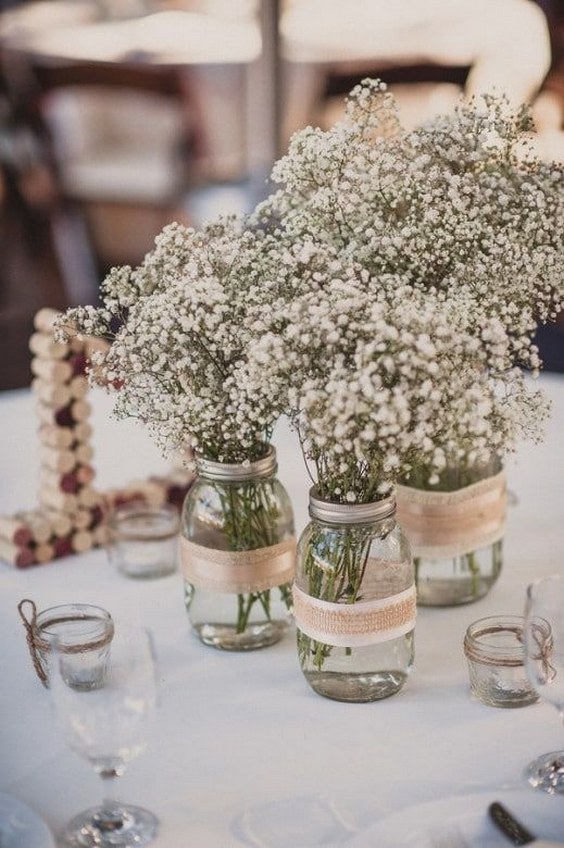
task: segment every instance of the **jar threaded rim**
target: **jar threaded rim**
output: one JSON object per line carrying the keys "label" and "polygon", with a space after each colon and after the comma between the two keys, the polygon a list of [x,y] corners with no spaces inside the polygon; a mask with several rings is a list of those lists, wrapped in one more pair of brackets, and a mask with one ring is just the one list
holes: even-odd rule
{"label": "jar threaded rim", "polygon": [[340,503],[321,498],[318,493],[316,487],[311,487],[309,494],[309,514],[312,519],[333,524],[361,524],[378,523],[387,519],[394,517],[396,510],[396,503],[394,498],[390,496],[377,501],[366,503]]}
{"label": "jar threaded rim", "polygon": [[[478,620],[469,625],[464,638],[464,652],[467,659],[473,661],[489,665],[510,666],[524,666],[523,628],[524,624],[523,616],[513,615],[495,615]],[[499,645],[483,639],[489,637],[502,634],[514,634],[515,644]]]}
{"label": "jar threaded rim", "polygon": [[239,463],[225,463],[211,460],[199,455],[195,457],[198,475],[210,480],[226,482],[244,482],[269,477],[277,472],[277,458],[275,448],[269,444],[265,456],[257,460]]}

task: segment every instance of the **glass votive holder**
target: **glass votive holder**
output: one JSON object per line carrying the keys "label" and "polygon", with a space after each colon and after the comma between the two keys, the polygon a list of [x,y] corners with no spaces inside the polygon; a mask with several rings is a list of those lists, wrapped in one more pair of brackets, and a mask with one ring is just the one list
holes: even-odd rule
{"label": "glass votive holder", "polygon": [[528,680],[524,662],[523,629],[524,620],[522,616],[512,615],[499,615],[485,618],[472,623],[466,631],[464,642],[464,652],[468,663],[471,693],[484,704],[497,707],[514,708],[528,705],[538,701],[538,696]]}
{"label": "glass votive holder", "polygon": [[65,681],[71,688],[79,690],[91,690],[103,686],[114,630],[114,623],[109,612],[98,606],[83,604],[67,604],[49,608],[37,613],[32,624],[32,634],[33,646],[47,683],[49,676],[49,667],[52,641],[56,640],[61,664],[61,673]]}
{"label": "glass votive holder", "polygon": [[157,506],[135,503],[131,503],[118,508],[112,513],[109,519],[110,538],[109,543],[110,558],[116,564],[119,571],[126,576],[134,578],[149,579],[167,576],[177,569],[179,522],[179,514],[176,508],[168,504]]}

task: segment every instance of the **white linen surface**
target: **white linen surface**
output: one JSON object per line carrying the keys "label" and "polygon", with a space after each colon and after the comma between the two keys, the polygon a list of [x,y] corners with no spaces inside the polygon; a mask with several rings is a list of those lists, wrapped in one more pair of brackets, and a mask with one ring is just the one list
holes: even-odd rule
{"label": "white linen surface", "polygon": [[[277,646],[245,655],[222,653],[203,646],[189,633],[179,574],[152,582],[131,581],[115,572],[102,550],[20,571],[0,562],[1,599],[0,788],[32,806],[56,833],[72,815],[100,800],[103,786],[88,764],[68,749],[54,723],[47,693],[34,676],[16,606],[24,596],[35,600],[39,609],[63,602],[92,602],[152,628],[160,661],[161,706],[146,752],[132,762],[118,789],[118,798],[146,806],[158,815],[162,824],[155,848],[222,848],[244,845],[302,848],[312,845],[343,845],[388,813],[447,795],[522,786],[522,769],[536,754],[564,747],[564,733],[555,711],[544,703],[517,710],[492,709],[470,699],[462,641],[467,624],[488,614],[521,613],[526,586],[532,579],[564,570],[564,441],[564,378],[545,374],[540,381],[553,400],[553,415],[544,444],[523,447],[509,466],[509,487],[519,500],[509,510],[503,573],[487,599],[457,609],[420,609],[416,633],[416,666],[403,692],[385,701],[363,705],[336,703],[314,695],[299,672],[292,631]],[[38,462],[32,394],[22,391],[1,395],[0,513],[34,506]],[[108,421],[108,399],[93,393],[96,458],[101,486],[111,486],[161,470],[167,466],[135,424]],[[274,440],[279,452],[280,476],[293,498],[298,531],[305,525],[308,482],[293,434],[280,425]]]}

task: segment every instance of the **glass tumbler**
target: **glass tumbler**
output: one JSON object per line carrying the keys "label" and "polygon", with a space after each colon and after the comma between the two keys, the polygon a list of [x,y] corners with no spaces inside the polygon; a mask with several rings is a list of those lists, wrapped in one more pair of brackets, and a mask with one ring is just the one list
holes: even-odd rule
{"label": "glass tumbler", "polygon": [[525,655],[523,641],[524,618],[516,615],[501,615],[484,618],[473,623],[467,629],[464,641],[464,652],[468,663],[471,691],[476,698],[486,705],[497,707],[514,708],[528,705],[538,701],[538,696],[528,679],[525,667]]}
{"label": "glass tumbler", "polygon": [[159,578],[170,574],[176,570],[179,526],[179,514],[176,508],[168,504],[154,506],[143,504],[133,503],[117,508],[109,517],[110,540],[109,545],[110,559],[116,564],[119,571],[127,577],[146,579]]}
{"label": "glass tumbler", "polygon": [[39,662],[48,681],[49,676],[50,646],[53,639],[57,641],[61,655],[61,670],[65,677],[68,686],[76,690],[88,691],[103,685],[114,632],[114,624],[110,613],[101,607],[84,604],[67,604],[49,608],[37,613],[32,625],[33,642]]}

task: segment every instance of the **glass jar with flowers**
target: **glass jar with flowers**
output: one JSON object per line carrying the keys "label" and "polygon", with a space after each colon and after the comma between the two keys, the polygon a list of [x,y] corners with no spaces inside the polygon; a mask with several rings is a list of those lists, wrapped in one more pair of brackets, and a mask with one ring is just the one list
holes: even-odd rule
{"label": "glass jar with flowers", "polygon": [[313,689],[320,694],[336,700],[360,702],[374,701],[392,695],[401,689],[412,666],[414,657],[415,593],[412,563],[407,539],[395,520],[395,505],[392,497],[369,503],[342,503],[321,499],[312,489],[309,502],[310,522],[300,539],[298,551],[299,566],[293,590],[298,629],[298,654],[303,674]]}
{"label": "glass jar with flowers", "polygon": [[185,501],[182,514],[181,565],[184,570],[188,616],[196,637],[206,644],[229,650],[247,650],[271,645],[282,638],[291,605],[290,584],[294,574],[295,548],[292,508],[287,494],[276,476],[276,455],[269,443],[273,426],[280,413],[279,401],[266,374],[249,384],[247,361],[264,317],[269,315],[267,299],[256,282],[276,274],[281,254],[276,241],[266,234],[249,230],[242,218],[217,219],[198,232],[173,223],[157,237],[155,247],[138,269],[115,268],[103,283],[101,308],[83,307],[69,311],[61,323],[72,323],[80,332],[105,336],[111,343],[108,350],[94,357],[91,377],[115,390],[115,411],[119,417],[136,417],[146,424],[165,450],[193,452],[198,477]]}
{"label": "glass jar with flowers", "polygon": [[247,650],[265,647],[279,641],[288,624],[295,556],[294,524],[291,503],[284,488],[276,476],[276,453],[272,446],[265,447],[264,457],[245,463],[223,463],[197,458],[198,477],[185,499],[182,516],[181,560],[185,579],[186,608],[193,630],[204,644],[228,650]]}
{"label": "glass jar with flowers", "polygon": [[485,596],[496,582],[502,570],[506,506],[506,483],[500,460],[496,458],[467,466],[463,461],[447,466],[434,485],[422,480],[416,480],[416,474],[412,470],[409,485],[397,485],[396,492],[399,517],[410,539],[413,551],[418,604],[429,606],[449,606],[473,602]]}
{"label": "glass jar with flowers", "polygon": [[417,464],[436,474],[444,454],[437,447],[440,432],[470,438],[478,418],[469,413],[475,401],[489,401],[493,387],[477,378],[483,371],[482,351],[473,345],[457,303],[438,293],[434,296],[403,284],[398,276],[393,299],[369,284],[362,269],[331,256],[324,274],[318,264],[312,275],[301,274],[301,294],[294,294],[285,311],[285,326],[280,321],[260,338],[253,351],[257,372],[265,370],[287,400],[289,415],[298,435],[315,487],[310,496],[310,523],[300,538],[293,594],[301,670],[311,687],[320,694],[337,700],[367,702],[393,695],[404,686],[414,657],[415,587],[409,544],[395,519],[394,485]]}
{"label": "glass jar with flowers", "polygon": [[[412,129],[402,128],[395,100],[382,81],[366,79],[350,93],[343,119],[325,131],[311,127],[294,134],[287,154],[276,163],[272,177],[279,189],[256,210],[255,217],[264,226],[276,226],[295,246],[337,253],[340,262],[360,265],[364,287],[377,289],[394,304],[402,300],[401,282],[417,288],[433,302],[440,292],[456,303],[468,355],[458,361],[465,371],[470,359],[481,362],[476,374],[476,391],[469,385],[448,407],[459,412],[447,420],[439,409],[433,441],[434,469],[414,458],[409,471],[398,474],[398,513],[414,549],[419,603],[441,605],[463,603],[481,598],[495,582],[501,570],[506,495],[502,468],[518,437],[540,438],[548,407],[541,394],[524,383],[523,369],[536,376],[541,364],[533,339],[539,322],[553,320],[564,304],[564,164],[539,160],[531,152],[534,127],[527,107],[513,109],[505,98],[486,95]],[[426,383],[431,408],[436,390],[432,373]],[[420,448],[427,437],[421,429]]]}

